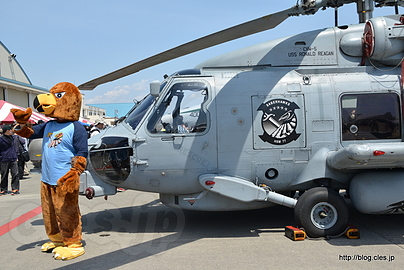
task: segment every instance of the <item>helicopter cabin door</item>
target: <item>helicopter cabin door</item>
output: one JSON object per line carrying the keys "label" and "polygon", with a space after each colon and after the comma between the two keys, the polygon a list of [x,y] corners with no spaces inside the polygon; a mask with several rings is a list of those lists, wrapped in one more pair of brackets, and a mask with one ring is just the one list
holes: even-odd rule
{"label": "helicopter cabin door", "polygon": [[[156,183],[167,193],[174,192],[178,194],[200,191],[200,186],[197,180],[199,175],[204,173],[215,172],[217,167],[216,142],[216,126],[210,121],[215,113],[215,109],[212,92],[213,79],[208,77],[201,78],[175,78],[162,91],[158,101],[146,121],[144,133],[145,141],[137,146],[137,158],[147,163],[143,165],[139,164],[137,168],[144,171],[145,176]],[[189,181],[194,181],[196,185],[190,185]],[[167,185],[163,189],[161,185]]]}

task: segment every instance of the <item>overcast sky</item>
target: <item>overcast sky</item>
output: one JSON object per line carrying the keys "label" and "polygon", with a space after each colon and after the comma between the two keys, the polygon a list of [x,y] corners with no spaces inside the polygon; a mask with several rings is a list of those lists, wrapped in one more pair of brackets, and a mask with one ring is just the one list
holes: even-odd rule
{"label": "overcast sky", "polygon": [[[288,8],[296,4],[296,0],[275,1],[271,0],[207,0],[201,1],[187,0],[150,0],[146,1],[132,0],[39,0],[33,1],[19,0],[1,2],[2,25],[0,29],[0,40],[12,53],[16,54],[18,61],[30,79],[33,85],[49,89],[58,82],[67,81],[77,85],[171,48],[217,31]],[[163,79],[163,74],[171,74],[176,71],[193,67],[205,60],[223,53],[273,39],[316,29],[334,26],[334,9],[323,10],[314,15],[289,18],[275,29],[260,33],[185,56],[139,72],[133,75],[102,85],[91,91],[84,91],[86,104],[130,102],[134,99],[141,99],[148,91],[150,81]],[[339,9],[339,25],[358,23],[355,4],[349,4]],[[394,14],[394,8],[375,9],[374,16]]]}

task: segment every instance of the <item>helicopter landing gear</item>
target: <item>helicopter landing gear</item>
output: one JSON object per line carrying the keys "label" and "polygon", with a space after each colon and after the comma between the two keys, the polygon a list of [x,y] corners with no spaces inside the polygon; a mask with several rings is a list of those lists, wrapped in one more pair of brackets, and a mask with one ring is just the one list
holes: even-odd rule
{"label": "helicopter landing gear", "polygon": [[303,227],[309,237],[317,237],[334,236],[342,233],[347,226],[349,213],[348,208],[343,198],[336,192],[325,187],[317,187],[309,190],[302,195],[298,200],[296,204],[294,213],[295,219],[299,226]]}

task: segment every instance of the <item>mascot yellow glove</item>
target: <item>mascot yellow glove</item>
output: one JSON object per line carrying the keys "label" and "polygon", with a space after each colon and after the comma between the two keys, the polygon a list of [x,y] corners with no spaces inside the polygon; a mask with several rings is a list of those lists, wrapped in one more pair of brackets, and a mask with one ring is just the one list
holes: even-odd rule
{"label": "mascot yellow glove", "polygon": [[10,109],[11,113],[14,115],[14,119],[16,120],[18,124],[26,124],[28,120],[32,114],[32,109],[28,107],[26,110],[26,111],[19,109]]}
{"label": "mascot yellow glove", "polygon": [[87,161],[85,157],[79,156],[74,156],[71,162],[72,166],[70,170],[63,176],[58,180],[57,184],[61,191],[68,192],[66,193],[71,193],[79,189],[80,181],[80,176],[83,172],[85,170]]}

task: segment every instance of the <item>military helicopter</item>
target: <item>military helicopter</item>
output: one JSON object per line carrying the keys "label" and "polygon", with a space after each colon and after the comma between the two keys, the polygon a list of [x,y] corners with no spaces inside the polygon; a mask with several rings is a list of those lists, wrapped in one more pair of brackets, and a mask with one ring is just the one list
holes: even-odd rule
{"label": "military helicopter", "polygon": [[181,209],[207,211],[227,211],[257,209],[277,205],[294,208],[297,225],[302,226],[311,238],[340,234],[345,230],[349,217],[347,205],[340,191],[346,190],[355,208],[361,212],[371,214],[402,213],[404,209],[404,191],[403,96],[403,70],[401,66],[404,54],[404,16],[396,15],[372,18],[373,6],[404,6],[404,1],[304,0],[288,9],[247,22],[181,45],[90,81],[79,86],[80,90],[91,90],[101,84],[112,81],[175,58],[242,37],[274,28],[289,17],[314,14],[320,9],[340,7],[345,4],[356,3],[360,21],[358,25],[340,26],[307,32],[258,44],[213,58],[197,65],[194,69],[182,70],[150,84],[150,94],[145,97],[116,125],[89,139],[89,161],[87,169],[81,176],[80,192],[90,198],[115,194],[117,187],[159,193],[160,199],[165,205]]}

